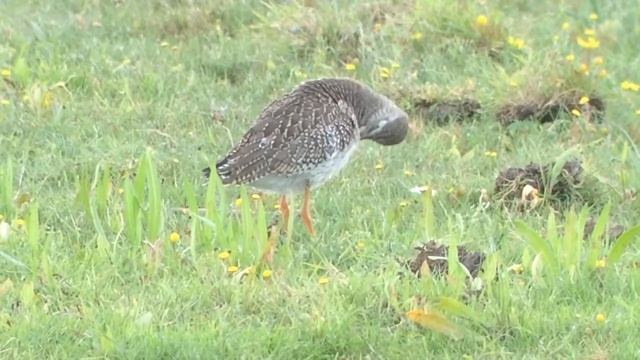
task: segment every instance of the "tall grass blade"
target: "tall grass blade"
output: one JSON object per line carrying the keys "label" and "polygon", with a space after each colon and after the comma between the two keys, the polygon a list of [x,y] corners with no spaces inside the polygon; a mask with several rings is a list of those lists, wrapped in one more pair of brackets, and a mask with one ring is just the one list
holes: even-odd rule
{"label": "tall grass blade", "polygon": [[638,235],[640,235],[640,225],[638,225],[624,232],[616,241],[611,249],[607,258],[607,263],[613,264],[617,262],[622,256],[625,250]]}

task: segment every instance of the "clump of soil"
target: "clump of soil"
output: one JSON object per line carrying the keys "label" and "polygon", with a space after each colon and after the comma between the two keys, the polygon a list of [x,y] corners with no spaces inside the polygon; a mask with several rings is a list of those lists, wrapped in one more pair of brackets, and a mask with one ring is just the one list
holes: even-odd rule
{"label": "clump of soil", "polygon": [[550,195],[556,199],[561,200],[570,200],[576,188],[580,186],[582,182],[581,175],[583,171],[580,161],[574,159],[566,162],[563,166],[561,171],[555,179],[549,179],[554,163],[543,165],[532,163],[523,168],[515,167],[508,168],[500,172],[495,181],[495,193],[501,200],[513,200],[520,199],[523,193],[523,189],[528,185],[536,189],[540,194],[549,195],[547,187],[552,184]]}
{"label": "clump of soil", "polygon": [[412,102],[413,111],[428,122],[433,122],[439,125],[445,124],[449,122],[461,122],[473,118],[478,115],[482,107],[479,102],[473,99],[464,97],[465,98],[441,99],[423,99],[425,98],[414,99]]}
{"label": "clump of soil", "polygon": [[[602,235],[603,241],[607,241],[608,244],[612,243],[623,234],[625,230],[624,226],[618,224],[614,224],[608,227],[608,231]],[[594,217],[590,217],[585,224],[583,234],[583,239],[587,240],[595,228],[596,220]]]}
{"label": "clump of soil", "polygon": [[[424,245],[415,247],[418,253],[414,259],[409,261],[407,265],[414,274],[420,276],[420,270],[425,262],[434,275],[448,274],[448,259],[447,261],[448,246],[438,244],[434,241],[430,241]],[[463,246],[458,246],[458,258],[460,263],[465,266],[473,278],[477,277],[480,271],[482,265],[486,257],[485,253],[470,251]]]}
{"label": "clump of soil", "polygon": [[605,111],[605,103],[601,98],[594,94],[588,95],[588,101],[582,105],[579,100],[583,97],[582,93],[576,90],[572,90],[563,93],[541,98],[538,100],[527,100],[522,102],[505,104],[500,108],[496,114],[496,118],[502,125],[508,125],[516,121],[531,120],[537,121],[541,123],[551,122],[555,120],[563,113],[571,113],[573,109],[580,111],[581,115],[590,120],[601,120]]}

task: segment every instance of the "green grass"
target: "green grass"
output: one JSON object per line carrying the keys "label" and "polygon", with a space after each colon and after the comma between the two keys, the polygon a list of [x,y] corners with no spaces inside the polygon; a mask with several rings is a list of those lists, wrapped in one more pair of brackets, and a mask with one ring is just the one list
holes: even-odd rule
{"label": "green grass", "polygon": [[[378,0],[368,4],[344,1],[266,2],[253,0],[124,2],[8,0],[0,3],[0,211],[10,236],[0,236],[0,358],[398,358],[406,355],[418,358],[638,358],[635,335],[640,317],[640,272],[637,267],[640,171],[639,92],[621,89],[622,81],[640,82],[638,48],[640,8],[636,1],[489,2],[409,1]],[[264,230],[275,214],[276,197],[251,198],[251,189],[221,186],[217,180],[205,185],[200,172],[225,153],[267,103],[304,80],[325,76],[351,76],[388,95],[411,113],[414,130],[402,145],[385,148],[363,142],[347,169],[313,194],[317,238],[309,239],[297,217],[289,237],[281,236],[271,266],[260,259],[269,242]],[[505,167],[562,159],[569,149],[581,159],[589,182],[575,202],[552,208],[550,200],[524,212],[492,200],[480,202],[484,188],[492,196],[495,176]],[[501,106],[514,101],[533,100],[571,89],[603,97],[607,112],[601,124],[566,114],[554,123],[520,122],[504,128],[494,118]],[[451,276],[447,279],[416,278],[403,268],[414,253],[413,247],[430,239],[487,253],[480,295],[467,297],[464,272],[450,255]],[[481,115],[473,121],[436,126],[411,111],[412,100],[423,96],[476,98],[482,105]],[[595,233],[604,233],[608,219],[630,230],[612,245],[602,245],[596,235],[583,243],[581,231],[587,216],[600,218]],[[575,39],[590,27],[601,44],[597,49],[581,49]],[[413,323],[405,313],[426,308],[431,321]],[[437,191],[432,199],[408,191],[426,184]],[[522,49],[508,43],[508,36],[525,41]],[[489,19],[485,26],[474,23],[481,13]],[[508,270],[514,263],[524,266],[522,274]],[[231,251],[230,259],[220,260],[221,251]],[[181,236],[175,244],[169,240],[173,231]],[[268,280],[260,276],[267,268],[273,272]],[[230,265],[240,266],[236,274],[227,272]],[[578,71],[581,63],[588,65],[588,74]],[[606,258],[604,269],[595,263]]]}

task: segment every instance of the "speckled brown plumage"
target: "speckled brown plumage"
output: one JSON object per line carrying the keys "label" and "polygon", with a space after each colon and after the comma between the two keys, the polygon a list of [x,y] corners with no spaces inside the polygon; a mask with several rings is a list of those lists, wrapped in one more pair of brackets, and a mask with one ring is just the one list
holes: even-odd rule
{"label": "speckled brown plumage", "polygon": [[[349,79],[322,79],[305,82],[291,92],[267,106],[258,117],[255,123],[225,157],[216,164],[217,172],[223,183],[251,184],[256,187],[281,193],[301,191],[302,184],[314,186],[324,181],[343,166],[348,159],[349,153],[361,138],[369,138],[384,144],[401,142],[406,134],[406,115],[389,100],[357,82]],[[379,124],[390,115],[394,119],[400,119],[393,127]],[[319,171],[322,165],[326,166],[326,171]],[[275,186],[279,181],[283,186]]]}

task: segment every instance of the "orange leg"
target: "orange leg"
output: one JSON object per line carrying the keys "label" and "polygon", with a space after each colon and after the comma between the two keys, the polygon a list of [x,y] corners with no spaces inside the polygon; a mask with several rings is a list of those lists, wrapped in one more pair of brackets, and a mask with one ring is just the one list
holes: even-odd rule
{"label": "orange leg", "polygon": [[281,213],[283,218],[283,228],[287,230],[288,224],[289,214],[289,210],[286,197],[285,195],[282,195],[280,199],[280,205],[279,203]]}
{"label": "orange leg", "polygon": [[302,222],[311,236],[316,236],[313,228],[311,215],[310,212],[310,190],[309,186],[305,186],[304,197],[301,213]]}

